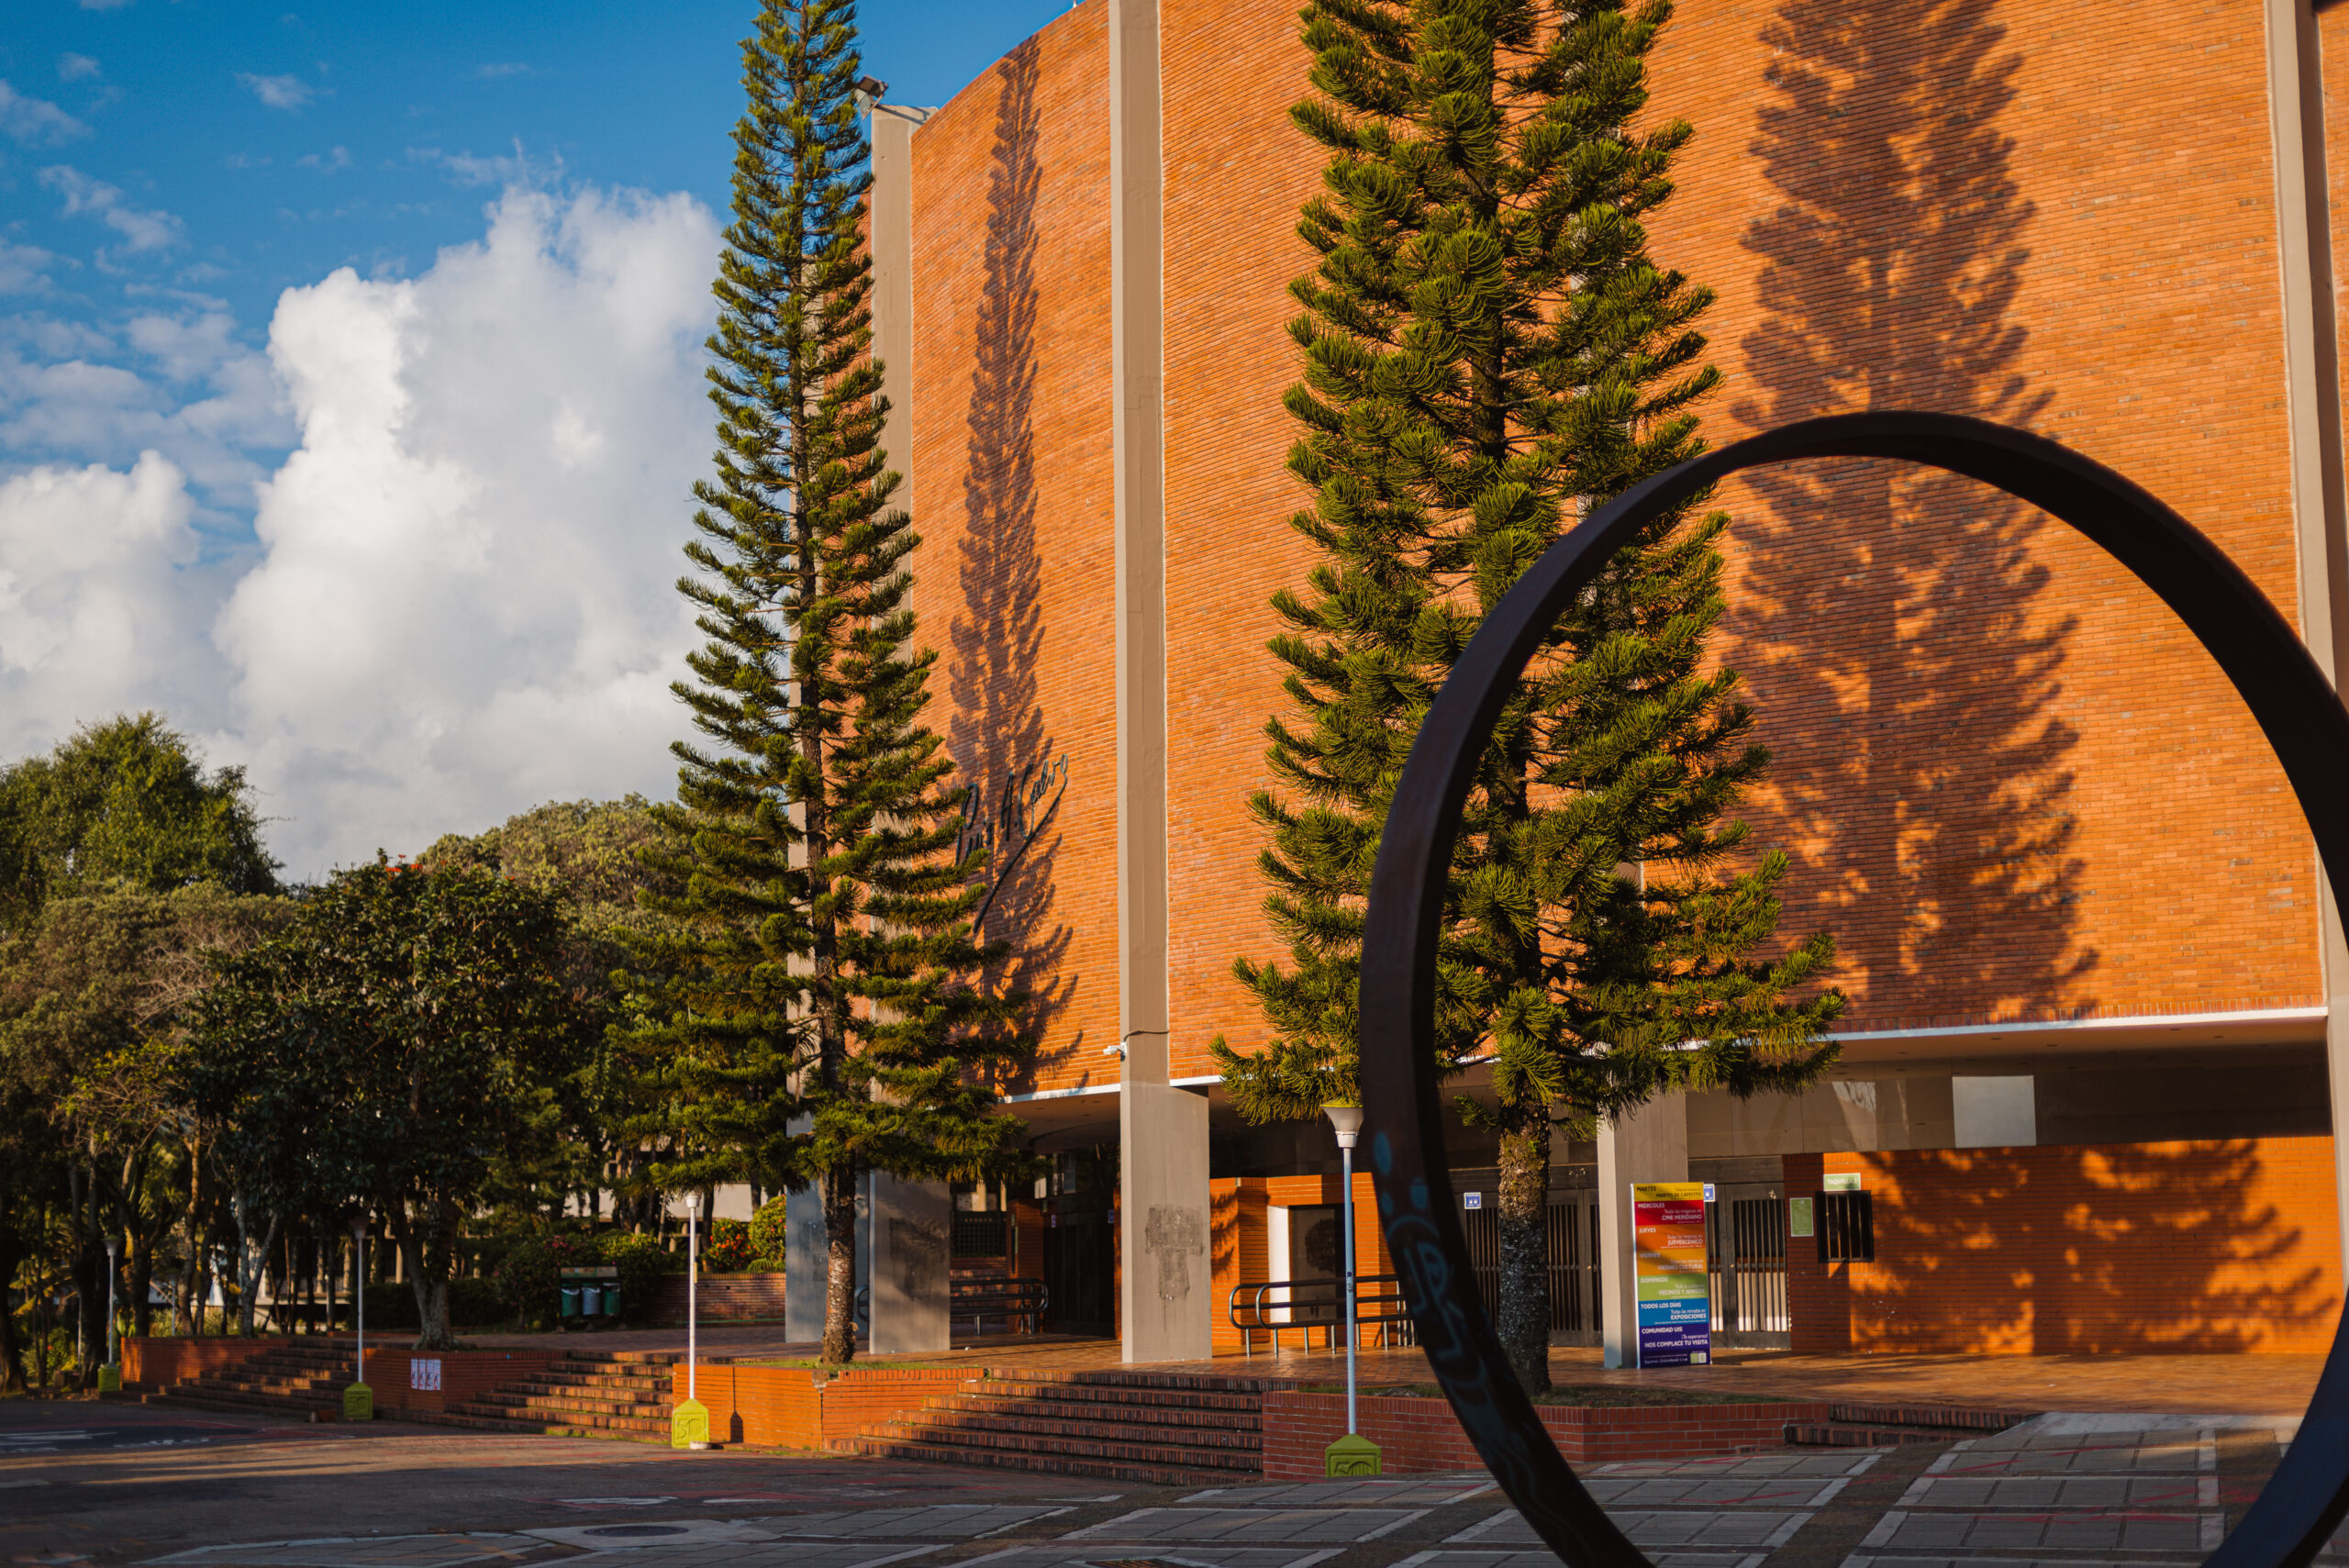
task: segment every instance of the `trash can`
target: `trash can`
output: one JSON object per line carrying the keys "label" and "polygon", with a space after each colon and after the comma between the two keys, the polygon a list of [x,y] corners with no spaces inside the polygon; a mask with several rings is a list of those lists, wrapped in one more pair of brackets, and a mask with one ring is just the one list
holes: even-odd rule
{"label": "trash can", "polygon": [[561,1287],[561,1316],[565,1318],[578,1318],[581,1313],[581,1291],[576,1287]]}
{"label": "trash can", "polygon": [[617,1319],[621,1311],[619,1287],[616,1284],[608,1284],[603,1290],[603,1304],[605,1315]]}
{"label": "trash can", "polygon": [[590,1284],[583,1288],[582,1309],[584,1316],[592,1318],[603,1316],[603,1291],[599,1285]]}

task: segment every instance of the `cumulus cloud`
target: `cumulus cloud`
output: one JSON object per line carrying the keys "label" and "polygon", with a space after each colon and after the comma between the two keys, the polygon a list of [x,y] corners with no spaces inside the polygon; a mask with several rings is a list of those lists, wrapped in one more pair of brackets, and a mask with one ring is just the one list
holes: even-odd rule
{"label": "cumulus cloud", "polygon": [[69,51],[60,56],[58,70],[60,79],[67,82],[97,77],[102,73],[100,61],[89,56]]}
{"label": "cumulus cloud", "polygon": [[57,165],[40,171],[39,183],[64,197],[63,216],[92,215],[123,237],[122,251],[136,252],[163,250],[181,243],[184,229],[178,218],[166,211],[137,209],[126,204],[120,188],[95,179],[70,166]]}
{"label": "cumulus cloud", "polygon": [[260,75],[249,72],[239,72],[236,79],[265,106],[273,108],[291,110],[300,109],[311,102],[316,95],[315,89],[294,75]]}
{"label": "cumulus cloud", "polygon": [[0,295],[33,294],[46,292],[50,285],[48,268],[57,260],[51,253],[35,247],[18,245],[0,239]]}
{"label": "cumulus cloud", "polygon": [[88,718],[143,706],[183,712],[204,704],[225,673],[203,636],[202,606],[221,589],[198,565],[185,475],[161,454],[148,450],[128,468],[40,466],[0,484],[0,717],[9,755],[41,750]]}
{"label": "cumulus cloud", "polygon": [[364,281],[348,268],[281,299],[269,348],[300,424],[301,446],[264,486],[255,522],[262,559],[238,584],[217,620],[216,642],[234,670],[235,742],[215,750],[248,759],[283,818],[272,840],[294,866],[315,870],[386,849],[416,850],[450,828],[477,828],[543,798],[666,790],[674,771],[664,745],[683,728],[668,690],[693,633],[674,587],[691,481],[707,461],[699,345],[709,326],[707,284],[718,241],[714,217],[688,198],[510,192],[495,207],[484,241],[446,251],[414,281]]}
{"label": "cumulus cloud", "polygon": [[0,79],[0,133],[20,143],[30,145],[55,145],[89,133],[89,127],[52,103],[17,93],[5,79]]}
{"label": "cumulus cloud", "polygon": [[323,172],[331,172],[351,166],[352,159],[346,148],[338,144],[323,154],[307,154],[297,160],[297,166]]}

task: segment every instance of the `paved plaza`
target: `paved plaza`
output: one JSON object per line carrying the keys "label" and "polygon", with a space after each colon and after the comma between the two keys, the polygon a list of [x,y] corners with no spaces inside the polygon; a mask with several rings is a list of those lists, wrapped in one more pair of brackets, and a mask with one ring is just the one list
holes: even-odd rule
{"label": "paved plaza", "polygon": [[[1486,1476],[1475,1474],[1159,1489],[1067,1477],[766,1451],[678,1452],[646,1445],[449,1432],[384,1422],[363,1428],[160,1418],[134,1407],[0,1406],[0,1562],[45,1568],[1543,1568],[1554,1561]],[[1660,1568],[2193,1568],[2242,1515],[2293,1437],[2289,1417],[2133,1416],[2105,1412],[2046,1416],[1994,1437],[1876,1450],[1802,1450],[1594,1465],[1586,1476],[1593,1494]]]}

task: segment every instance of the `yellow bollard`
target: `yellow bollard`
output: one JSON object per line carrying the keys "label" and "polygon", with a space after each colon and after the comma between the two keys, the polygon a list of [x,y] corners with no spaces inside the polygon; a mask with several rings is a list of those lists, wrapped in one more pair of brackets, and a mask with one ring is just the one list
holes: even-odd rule
{"label": "yellow bollard", "polygon": [[347,1421],[359,1421],[373,1420],[374,1414],[372,1388],[363,1383],[355,1382],[346,1386],[342,1401],[342,1418]]}
{"label": "yellow bollard", "polygon": [[1350,1477],[1376,1476],[1381,1473],[1381,1451],[1377,1445],[1359,1435],[1351,1434],[1339,1438],[1325,1449],[1325,1475],[1331,1479]]}
{"label": "yellow bollard", "polygon": [[707,1448],[708,1444],[708,1413],[705,1406],[689,1397],[673,1407],[671,1441],[674,1449]]}

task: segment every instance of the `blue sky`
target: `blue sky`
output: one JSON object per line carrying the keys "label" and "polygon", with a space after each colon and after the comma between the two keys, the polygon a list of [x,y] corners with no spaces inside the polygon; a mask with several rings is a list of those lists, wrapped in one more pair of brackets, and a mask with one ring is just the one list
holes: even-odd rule
{"label": "blue sky", "polygon": [[[543,798],[665,789],[674,711],[664,692],[687,636],[668,587],[708,439],[697,356],[740,95],[736,49],[754,10],[744,4],[224,5],[203,0],[14,0],[0,41],[0,758],[25,754],[115,710],[160,707],[218,761],[249,764],[277,821],[273,841],[297,874],[488,823]],[[898,101],[938,105],[1065,6],[1063,0],[872,0],[860,9],[867,67]]]}

